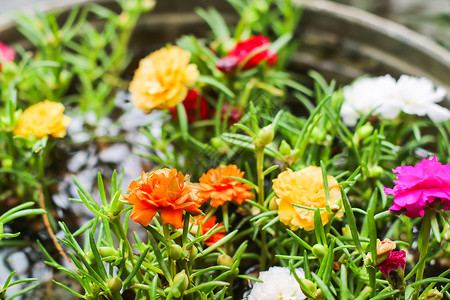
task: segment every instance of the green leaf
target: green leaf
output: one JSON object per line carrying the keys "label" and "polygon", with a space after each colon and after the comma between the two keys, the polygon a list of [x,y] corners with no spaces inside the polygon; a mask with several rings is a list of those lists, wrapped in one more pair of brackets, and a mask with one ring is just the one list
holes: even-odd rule
{"label": "green leaf", "polygon": [[280,167],[278,165],[274,165],[268,168],[263,172],[263,176],[265,176],[277,169]]}
{"label": "green leaf", "polygon": [[236,97],[235,96],[235,94],[227,87],[223,84],[212,77],[206,76],[201,74],[197,80],[198,83],[203,83],[208,84],[218,89],[229,97],[232,98]]}
{"label": "green leaf", "polygon": [[146,248],[148,249],[145,249],[143,253],[142,253],[137,261],[133,267],[132,271],[130,273],[125,279],[123,282],[123,286],[127,286],[128,284],[133,278],[136,275],[140,268],[150,249],[150,247]]}
{"label": "green leaf", "polygon": [[315,273],[311,273],[311,274],[318,285],[321,288],[324,295],[326,299],[330,300],[334,300],[335,299],[330,291],[328,287]]}
{"label": "green leaf", "polygon": [[343,201],[345,212],[350,229],[353,239],[353,241],[360,254],[364,255],[365,254],[360,242],[359,235],[356,224],[355,218],[349,201],[347,196],[342,187],[341,188],[341,194]]}
{"label": "green leaf", "polygon": [[192,288],[185,291],[184,294],[187,294],[194,293],[194,292],[208,289],[212,288],[212,289],[216,288],[220,286],[226,286],[230,285],[230,283],[222,281],[209,281],[211,282],[202,283]]}
{"label": "green leaf", "polygon": [[436,219],[436,214],[435,212],[431,214],[431,227],[433,234],[439,244],[441,241],[441,235],[437,218]]}
{"label": "green leaf", "polygon": [[246,179],[238,177],[232,176],[227,176],[228,178],[239,181],[252,187],[252,189],[258,190],[258,186],[252,182]]}
{"label": "green leaf", "polygon": [[201,253],[197,256],[200,257],[204,256],[213,251],[233,238],[238,232],[238,230],[234,230],[234,231],[230,233],[223,238],[218,241],[206,249]]}
{"label": "green leaf", "polygon": [[32,215],[38,215],[47,213],[42,209],[24,209],[26,210],[19,211],[12,214],[5,218],[4,218],[2,223],[6,223],[14,219],[21,217]]}
{"label": "green leaf", "polygon": [[188,140],[188,123],[186,111],[184,106],[182,102],[179,102],[176,106],[176,108],[178,116],[180,129],[183,140],[186,141]]}
{"label": "green leaf", "polygon": [[317,243],[321,244],[325,246],[327,245],[327,241],[324,229],[322,222],[321,216],[319,208],[317,208],[314,213],[314,231],[316,236],[317,242]]}
{"label": "green leaf", "polygon": [[304,247],[304,248],[310,250],[308,251],[312,251],[312,247],[297,235],[295,233],[288,229],[286,229],[286,232],[298,243]]}

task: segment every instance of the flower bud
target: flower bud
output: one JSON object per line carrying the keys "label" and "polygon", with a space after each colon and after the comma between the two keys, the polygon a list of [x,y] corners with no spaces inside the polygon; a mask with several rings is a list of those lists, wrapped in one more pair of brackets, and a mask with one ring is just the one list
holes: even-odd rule
{"label": "flower bud", "polygon": [[222,139],[218,137],[215,137],[211,139],[211,143],[213,147],[214,147],[221,153],[228,153],[230,149],[227,143],[222,140]]}
{"label": "flower bud", "polygon": [[368,176],[371,178],[380,178],[383,173],[384,169],[377,165],[376,165],[369,168],[369,172]]}
{"label": "flower bud", "polygon": [[308,290],[308,291],[301,288],[303,293],[308,296],[310,297],[314,297],[317,290],[317,287],[315,283],[310,280],[304,278],[300,278],[300,282],[301,281],[303,285],[305,285]]}
{"label": "flower bud", "polygon": [[187,257],[187,253],[180,245],[174,244],[173,244],[170,249],[170,258],[176,260],[178,260],[183,259]]}
{"label": "flower bud", "polygon": [[[176,274],[173,280],[173,282],[174,286],[178,286],[178,289],[179,293],[183,293],[185,291],[189,284],[189,280],[187,274],[186,276],[185,270],[182,270],[182,271]],[[174,296],[176,294],[176,290],[173,290]],[[179,297],[182,295],[178,296]]]}
{"label": "flower bud", "polygon": [[231,268],[233,264],[233,258],[225,254],[220,254],[222,255],[219,255],[217,260],[217,264],[220,265],[226,266]]}
{"label": "flower bud", "polygon": [[119,256],[119,252],[115,249],[111,247],[98,247],[98,250],[101,257]]}
{"label": "flower bud", "polygon": [[315,300],[321,300],[325,298],[323,293],[322,289],[318,289],[315,294],[314,297]]}
{"label": "flower bud", "polygon": [[327,247],[321,244],[317,244],[312,247],[312,252],[318,259],[322,259],[326,254],[328,250]]}
{"label": "flower bud", "polygon": [[108,280],[108,284],[107,284],[109,289],[110,289],[112,293],[116,293],[120,291],[122,287],[122,281],[119,277],[115,277]]}
{"label": "flower bud", "polygon": [[324,141],[326,138],[326,134],[327,134],[326,130],[316,127],[314,127],[312,132],[311,136],[314,141],[319,141],[317,142]]}
{"label": "flower bud", "polygon": [[269,205],[269,209],[272,210],[277,210],[279,205],[278,204],[277,198],[275,197],[274,197],[270,200]]}
{"label": "flower bud", "polygon": [[93,251],[91,250],[89,250],[86,254],[88,262],[90,262],[92,264],[96,263],[95,257]]}
{"label": "flower bud", "polygon": [[369,123],[366,123],[366,124],[360,127],[356,132],[356,134],[358,141],[364,139],[369,136],[370,136],[373,130],[373,126]]}
{"label": "flower bud", "polygon": [[443,296],[445,296],[441,293],[435,288],[434,288],[428,292],[425,296],[420,299],[421,300],[438,300],[443,299]]}
{"label": "flower bud", "polygon": [[292,149],[290,145],[284,140],[283,139],[279,147],[279,152],[284,156],[289,155]]}
{"label": "flower bud", "polygon": [[96,284],[95,283],[91,283],[90,285],[91,291],[92,289],[92,294],[89,295],[93,296],[97,296],[101,291],[100,287]]}
{"label": "flower bud", "polygon": [[372,256],[372,255],[369,251],[369,254],[368,252],[364,259],[364,264],[366,268],[370,267],[374,267],[375,266],[374,263]]}
{"label": "flower bud", "polygon": [[272,142],[274,138],[274,129],[272,125],[270,123],[270,125],[263,127],[259,132],[256,139],[254,141],[255,146],[259,146],[262,147]]}
{"label": "flower bud", "polygon": [[345,225],[342,229],[342,232],[343,236],[349,237],[350,235],[351,237],[351,231],[349,225]]}
{"label": "flower bud", "polygon": [[114,207],[111,206],[110,208],[110,212],[115,216],[119,215],[122,211],[124,208],[124,203],[122,201],[118,201]]}
{"label": "flower bud", "polygon": [[196,258],[198,254],[198,250],[196,246],[194,245],[193,245],[188,252],[189,252],[189,260],[192,261],[196,259],[194,258]]}
{"label": "flower bud", "polygon": [[340,208],[339,205],[335,204],[337,203],[332,203],[331,205],[330,203],[330,208],[333,213],[335,213],[339,212]]}

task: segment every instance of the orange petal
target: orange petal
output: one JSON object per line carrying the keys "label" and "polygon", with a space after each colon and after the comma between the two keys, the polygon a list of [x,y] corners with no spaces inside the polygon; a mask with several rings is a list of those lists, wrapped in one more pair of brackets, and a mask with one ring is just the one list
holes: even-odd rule
{"label": "orange petal", "polygon": [[164,224],[171,224],[175,227],[178,228],[182,228],[183,224],[182,219],[183,214],[183,210],[182,209],[162,208],[161,211],[161,217]]}
{"label": "orange petal", "polygon": [[158,207],[145,207],[147,208],[140,207],[138,208],[134,207],[131,215],[130,216],[133,220],[133,221],[138,223],[144,226],[148,226],[151,222],[153,218],[158,211]]}

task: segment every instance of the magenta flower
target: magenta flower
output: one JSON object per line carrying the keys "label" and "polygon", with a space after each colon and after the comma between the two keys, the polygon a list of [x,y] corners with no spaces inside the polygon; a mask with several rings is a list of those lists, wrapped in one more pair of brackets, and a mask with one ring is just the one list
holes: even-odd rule
{"label": "magenta flower", "polygon": [[[7,46],[0,42],[0,56],[2,60],[6,62],[10,62],[14,60],[15,56],[15,51],[11,48]],[[0,62],[0,72],[2,68],[1,63]]]}
{"label": "magenta flower", "polygon": [[378,267],[382,273],[385,277],[389,278],[392,271],[396,271],[400,269],[403,273],[405,267],[406,261],[406,255],[405,251],[401,250],[403,251],[391,251],[389,255],[388,259],[387,259],[378,265]]}
{"label": "magenta flower", "polygon": [[[390,210],[399,213],[403,213],[410,218],[421,217],[425,214],[424,210],[427,205],[434,203],[436,207],[442,208],[444,210],[450,210],[450,164],[444,165],[437,161],[436,156],[431,159],[424,159],[415,166],[402,166],[392,170],[394,173],[398,173],[397,178],[399,180],[394,180],[395,185],[393,189],[385,187],[384,192],[395,196]],[[433,202],[440,201],[437,203]]]}

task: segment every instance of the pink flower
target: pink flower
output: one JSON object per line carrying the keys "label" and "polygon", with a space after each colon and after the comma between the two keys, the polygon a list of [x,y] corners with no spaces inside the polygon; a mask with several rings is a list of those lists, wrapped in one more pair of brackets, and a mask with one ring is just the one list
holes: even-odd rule
{"label": "pink flower", "polygon": [[258,48],[267,47],[270,45],[270,41],[264,36],[253,36],[246,40],[238,42],[232,50],[228,53],[226,57],[219,59],[216,66],[218,69],[224,72],[233,72],[237,67],[240,63],[246,61],[245,66],[244,64],[243,69],[248,69],[252,68],[256,66],[263,61],[267,60],[268,64],[272,65],[276,63],[277,58],[277,54],[267,49],[259,51],[257,51]]}
{"label": "pink flower", "polygon": [[[1,60],[5,61],[6,62],[10,62],[14,60],[15,56],[15,51],[11,48],[7,46],[0,42],[0,54]],[[0,65],[0,72],[2,68],[1,62]]]}
{"label": "pink flower", "polygon": [[387,259],[378,265],[378,267],[382,273],[385,277],[389,278],[392,271],[396,271],[400,269],[403,273],[405,267],[406,261],[406,255],[405,251],[401,250],[403,251],[391,251],[389,255],[388,259]]}
{"label": "pink flower", "polygon": [[437,161],[436,156],[432,159],[424,159],[415,166],[402,166],[392,170],[394,173],[398,173],[397,178],[399,180],[394,180],[395,185],[393,189],[389,188],[384,189],[385,194],[395,195],[393,203],[389,210],[399,213],[403,213],[410,218],[421,217],[425,214],[424,210],[427,204],[431,204],[437,201],[434,206],[446,210],[450,210],[450,164],[444,165]]}

